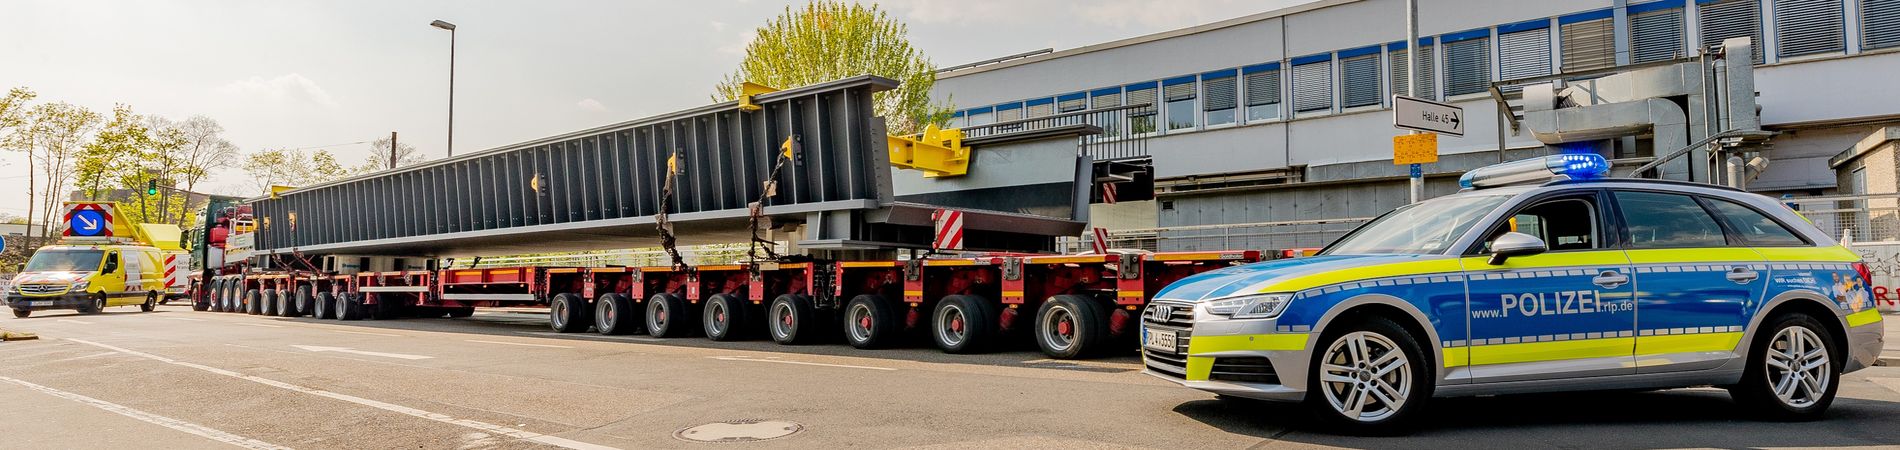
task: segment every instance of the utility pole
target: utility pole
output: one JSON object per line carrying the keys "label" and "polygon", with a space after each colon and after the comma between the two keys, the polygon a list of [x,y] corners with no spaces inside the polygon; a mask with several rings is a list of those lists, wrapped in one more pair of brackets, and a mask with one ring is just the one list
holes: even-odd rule
{"label": "utility pole", "polygon": [[[1419,44],[1418,40],[1417,11],[1417,0],[1406,0],[1405,4],[1406,24],[1406,47],[1412,50],[1406,52],[1407,95],[1415,97],[1419,96],[1418,80],[1420,76],[1418,63],[1419,53],[1424,50]],[[1409,166],[1409,183],[1410,203],[1416,203],[1423,199],[1423,191],[1422,164],[1414,163]],[[1416,135],[1419,131],[1412,131]]]}
{"label": "utility pole", "polygon": [[398,147],[397,135],[397,131],[392,131],[390,139],[389,160],[388,168],[393,169],[397,167],[398,159],[398,155],[397,151]]}
{"label": "utility pole", "polygon": [[449,76],[448,125],[447,156],[453,158],[453,95],[455,64],[455,35],[456,25],[442,20],[435,20],[430,25],[436,28],[445,30],[451,32],[451,46],[449,66]]}

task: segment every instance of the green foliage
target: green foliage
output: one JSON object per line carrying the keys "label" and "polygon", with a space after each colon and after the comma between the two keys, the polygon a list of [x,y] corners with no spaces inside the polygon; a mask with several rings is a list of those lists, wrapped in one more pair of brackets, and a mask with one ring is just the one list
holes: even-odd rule
{"label": "green foliage", "polygon": [[949,105],[932,103],[929,95],[935,80],[935,65],[913,48],[907,40],[907,26],[893,19],[877,7],[824,1],[815,1],[796,11],[788,6],[783,14],[757,29],[755,39],[746,47],[746,56],[740,67],[716,87],[715,101],[738,99],[742,82],[750,82],[778,88],[790,88],[868,74],[894,79],[902,84],[896,89],[874,94],[874,110],[885,117],[890,134],[911,134],[921,131],[927,123],[943,124],[951,114]]}
{"label": "green foliage", "polygon": [[266,191],[272,186],[307,186],[345,178],[357,174],[358,170],[343,166],[334,155],[324,150],[309,152],[298,149],[267,149],[248,155],[240,167],[252,176],[254,186],[260,193]]}

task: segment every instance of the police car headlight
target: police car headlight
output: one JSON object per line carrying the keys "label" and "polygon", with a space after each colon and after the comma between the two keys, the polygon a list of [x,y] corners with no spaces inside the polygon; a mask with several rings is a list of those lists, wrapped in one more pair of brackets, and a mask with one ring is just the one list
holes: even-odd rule
{"label": "police car headlight", "polygon": [[1206,308],[1208,312],[1216,315],[1225,316],[1235,319],[1260,319],[1277,317],[1285,310],[1292,297],[1290,294],[1260,294],[1217,300],[1209,303]]}

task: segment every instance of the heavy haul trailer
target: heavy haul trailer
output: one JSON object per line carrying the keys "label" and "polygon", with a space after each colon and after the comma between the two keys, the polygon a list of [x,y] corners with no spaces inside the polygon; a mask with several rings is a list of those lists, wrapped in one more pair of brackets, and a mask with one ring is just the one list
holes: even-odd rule
{"label": "heavy haul trailer", "polygon": [[[1182,276],[1260,258],[1257,252],[1048,256],[1058,236],[1077,236],[1084,225],[1094,161],[1078,149],[1078,136],[1100,131],[1082,124],[1058,133],[993,134],[963,142],[956,130],[928,130],[918,138],[887,138],[882,120],[871,112],[870,94],[896,85],[888,79],[862,77],[775,92],[754,91],[744,99],[515,145],[316,186],[282,190],[245,202],[255,214],[256,233],[231,238],[253,246],[207,283],[216,310],[343,319],[469,315],[479,306],[548,306],[551,327],[563,332],[644,333],[665,337],[701,334],[724,341],[763,334],[783,343],[802,343],[837,334],[860,348],[888,345],[905,335],[929,336],[948,352],[977,351],[1005,336],[1037,331],[1038,341],[1053,357],[1077,357],[1101,350],[1133,330],[1133,316],[1153,291]],[[782,241],[796,256],[754,258],[746,264],[649,267],[537,267],[457,268],[441,263],[445,258],[660,245]],[[965,251],[990,256],[899,259],[899,251],[936,250],[940,216],[959,215]],[[985,210],[984,205],[1008,205],[1009,211]]]}

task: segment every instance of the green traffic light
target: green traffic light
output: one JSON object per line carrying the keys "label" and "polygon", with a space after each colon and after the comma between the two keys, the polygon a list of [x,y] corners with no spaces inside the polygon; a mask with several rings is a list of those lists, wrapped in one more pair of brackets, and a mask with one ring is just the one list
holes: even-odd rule
{"label": "green traffic light", "polygon": [[148,185],[146,191],[146,195],[157,195],[159,191],[156,180],[148,180]]}

